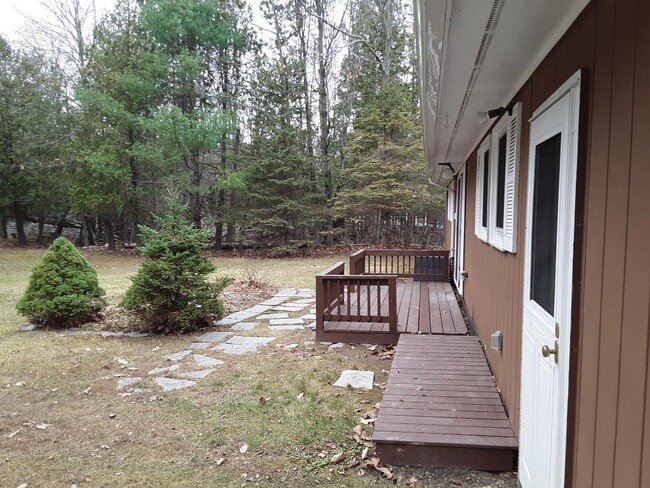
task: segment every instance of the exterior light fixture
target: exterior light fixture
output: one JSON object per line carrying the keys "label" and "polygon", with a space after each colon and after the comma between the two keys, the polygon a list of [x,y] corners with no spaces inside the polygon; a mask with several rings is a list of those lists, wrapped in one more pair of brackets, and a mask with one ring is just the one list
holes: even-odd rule
{"label": "exterior light fixture", "polygon": [[512,111],[516,103],[517,102],[513,101],[509,105],[505,107],[501,107],[493,109],[486,111],[480,111],[476,114],[480,125],[481,124],[485,123],[487,120],[499,117],[507,112],[509,116],[512,115]]}

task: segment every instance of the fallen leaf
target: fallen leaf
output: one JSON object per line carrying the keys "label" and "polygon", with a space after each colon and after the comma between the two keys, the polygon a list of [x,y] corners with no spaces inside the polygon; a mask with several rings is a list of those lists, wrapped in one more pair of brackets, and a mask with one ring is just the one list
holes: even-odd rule
{"label": "fallen leaf", "polygon": [[364,460],[367,459],[368,455],[369,448],[367,447],[365,447],[362,451],[361,457],[363,461]]}
{"label": "fallen leaf", "polygon": [[304,397],[304,393],[300,393],[297,397],[298,400],[302,400]]}
{"label": "fallen leaf", "polygon": [[242,453],[242,454],[247,452],[249,447],[248,444],[244,444],[239,448],[239,452]]}
{"label": "fallen leaf", "polygon": [[260,396],[259,403],[262,405],[266,405],[271,399],[270,397],[266,397],[262,396],[261,398]]}
{"label": "fallen leaf", "polygon": [[330,459],[330,463],[334,464],[338,464],[344,461],[346,456],[345,455],[344,453],[340,453],[335,455]]}
{"label": "fallen leaf", "polygon": [[37,429],[44,430],[48,428],[52,424],[42,423],[41,424],[37,424],[36,427]]}
{"label": "fallen leaf", "polygon": [[11,438],[12,438],[20,432],[23,428],[24,427],[20,427],[19,429],[11,433],[6,435],[6,437]]}
{"label": "fallen leaf", "polygon": [[89,387],[83,391],[83,394],[87,395],[90,394],[92,387]]}
{"label": "fallen leaf", "polygon": [[218,466],[222,465],[225,461],[225,458],[222,457],[220,458],[216,461],[217,466]]}

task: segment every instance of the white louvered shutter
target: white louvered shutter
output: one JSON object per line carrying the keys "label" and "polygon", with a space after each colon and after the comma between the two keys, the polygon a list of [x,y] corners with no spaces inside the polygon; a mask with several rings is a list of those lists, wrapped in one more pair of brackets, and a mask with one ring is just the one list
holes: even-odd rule
{"label": "white louvered shutter", "polygon": [[476,174],[475,208],[475,233],[478,238],[485,239],[482,236],[483,230],[481,226],[481,217],[482,213],[481,208],[481,197],[483,185],[483,175],[482,154],[479,149],[477,157]]}
{"label": "white louvered shutter", "polygon": [[505,182],[504,211],[503,248],[506,251],[516,253],[517,217],[517,196],[518,168],[520,137],[520,127],[521,103],[517,103],[513,109],[512,116],[509,121],[508,126]]}

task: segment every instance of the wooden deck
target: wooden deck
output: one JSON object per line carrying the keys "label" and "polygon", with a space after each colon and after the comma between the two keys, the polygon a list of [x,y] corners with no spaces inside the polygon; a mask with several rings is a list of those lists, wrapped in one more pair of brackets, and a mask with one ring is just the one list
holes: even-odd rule
{"label": "wooden deck", "polygon": [[467,468],[494,471],[513,471],[517,450],[517,440],[511,427],[479,341],[474,336],[422,335],[401,335],[399,340],[373,435],[379,457],[383,463]]}
{"label": "wooden deck", "polygon": [[397,330],[392,332],[388,320],[373,321],[365,314],[366,310],[380,310],[379,316],[389,317],[388,287],[381,287],[378,292],[366,292],[362,285],[353,293],[349,294],[338,306],[355,313],[348,313],[349,320],[340,320],[341,314],[336,315],[338,320],[324,320],[323,330],[317,332],[317,340],[324,341],[356,343],[397,344],[400,334],[428,334],[467,335],[468,329],[450,282],[429,282],[409,280],[398,280],[396,287],[397,313]]}

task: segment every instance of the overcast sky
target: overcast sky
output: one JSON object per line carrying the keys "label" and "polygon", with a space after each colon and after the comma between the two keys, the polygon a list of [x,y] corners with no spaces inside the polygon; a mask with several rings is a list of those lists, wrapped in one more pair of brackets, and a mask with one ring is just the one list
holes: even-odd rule
{"label": "overcast sky", "polygon": [[[25,16],[42,20],[46,19],[42,3],[48,0],[0,0],[0,34],[12,40],[20,38],[21,28],[25,20]],[[116,0],[94,0],[97,9],[98,17],[102,15],[100,14],[114,5]]]}

